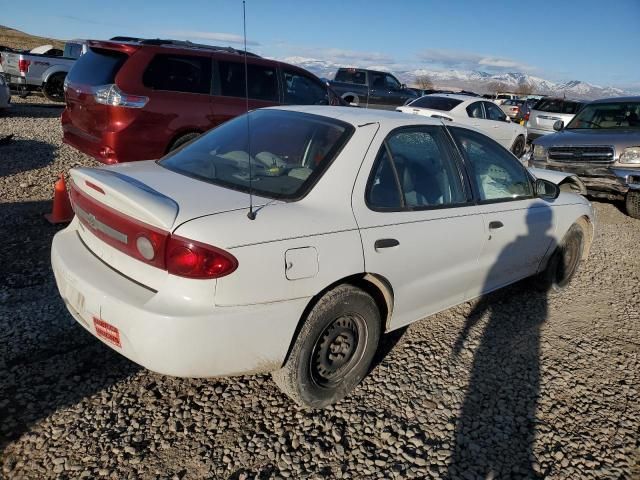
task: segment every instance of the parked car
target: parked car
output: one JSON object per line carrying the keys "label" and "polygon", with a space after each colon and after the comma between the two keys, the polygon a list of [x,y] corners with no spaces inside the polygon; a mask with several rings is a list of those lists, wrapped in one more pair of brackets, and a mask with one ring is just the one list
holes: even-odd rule
{"label": "parked car", "polygon": [[558,120],[554,126],[556,133],[538,138],[534,142],[532,161],[534,166],[551,170],[574,173],[582,179],[590,195],[608,199],[625,201],[627,213],[634,218],[640,219],[640,97],[602,99],[589,103],[565,126],[562,120]]}
{"label": "parked car", "polygon": [[554,289],[564,288],[588,251],[593,232],[593,209],[583,197],[557,186],[570,176],[543,170],[538,179],[496,142],[472,129],[426,117],[343,107],[300,106],[256,110],[219,126],[193,142],[161,159],[97,168],[72,168],[71,198],[77,217],[54,237],[51,256],[58,289],[73,317],[87,330],[116,351],[151,370],[173,376],[204,377],[270,372],[280,388],[300,405],[323,408],[348,394],[366,375],[382,334],[526,277],[540,274],[540,281]]}
{"label": "parked car", "polygon": [[525,100],[505,100],[503,104],[500,107],[512,120],[523,125],[529,120],[531,110],[537,102],[539,100],[531,99]]}
{"label": "parked car", "polygon": [[9,108],[11,100],[11,96],[9,87],[5,79],[4,74],[0,73],[0,110],[5,110],[3,109]]}
{"label": "parked car", "polygon": [[50,101],[64,101],[63,86],[67,74],[77,59],[83,52],[85,48],[85,42],[81,40],[75,40],[65,43],[63,56],[20,52],[4,52],[0,53],[6,78],[11,88],[17,91],[20,96],[25,96],[34,91],[41,91]]}
{"label": "parked car", "polygon": [[509,117],[497,106],[493,102],[484,100],[479,97],[465,95],[443,94],[435,94],[424,96],[396,109],[401,112],[427,116],[444,120],[457,122],[466,125],[473,126],[492,138],[520,158],[525,150],[527,134],[526,128],[511,121]]}
{"label": "parked car", "polygon": [[500,106],[501,105],[507,100],[515,100],[519,98],[517,94],[507,93],[500,93],[500,92],[495,95],[494,99],[494,103],[495,103]]}
{"label": "parked car", "polygon": [[529,118],[526,125],[530,139],[534,139],[554,132],[553,126],[558,120],[562,120],[565,125],[569,123],[573,117],[585,103],[584,101],[574,100],[569,100],[561,98],[551,98],[547,97],[539,101],[531,110]]}
{"label": "parked car", "polygon": [[404,105],[407,101],[417,98],[419,94],[402,83],[394,76],[387,72],[356,68],[339,68],[334,79],[328,83],[340,97],[349,104],[362,107],[392,110],[397,106]]}
{"label": "parked car", "polygon": [[249,109],[286,104],[341,104],[339,97],[315,76],[304,69],[251,54],[247,55],[248,73],[248,90],[245,85],[244,53],[234,49],[169,40],[144,40],[140,41],[90,41],[87,53],[80,58],[70,73],[65,84],[66,106],[61,118],[65,142],[107,164],[144,159],[156,159],[186,143],[211,128],[247,111],[247,89]]}

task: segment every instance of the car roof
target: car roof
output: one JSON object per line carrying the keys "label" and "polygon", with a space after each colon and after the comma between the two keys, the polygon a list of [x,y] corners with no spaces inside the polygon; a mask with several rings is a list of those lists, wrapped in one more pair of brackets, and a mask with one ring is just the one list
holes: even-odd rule
{"label": "car roof", "polygon": [[369,123],[382,123],[394,127],[398,126],[419,124],[434,125],[441,125],[441,121],[430,117],[416,115],[412,115],[396,111],[371,109],[354,107],[340,106],[324,106],[309,105],[305,106],[287,106],[269,107],[273,109],[307,113],[337,119],[358,126]]}
{"label": "car roof", "polygon": [[640,102],[640,96],[629,96],[625,97],[614,97],[602,99],[600,99],[590,102],[591,103],[600,103],[621,102]]}
{"label": "car roof", "polygon": [[424,96],[430,96],[437,97],[444,97],[456,99],[462,101],[481,101],[483,97],[477,97],[472,95],[462,94],[435,93],[427,95]]}

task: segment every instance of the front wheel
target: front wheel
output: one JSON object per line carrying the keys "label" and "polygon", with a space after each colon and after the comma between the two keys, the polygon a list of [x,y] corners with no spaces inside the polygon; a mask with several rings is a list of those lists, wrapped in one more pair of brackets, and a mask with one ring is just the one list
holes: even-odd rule
{"label": "front wheel", "polygon": [[584,253],[585,239],[585,233],[582,226],[578,223],[574,223],[570,228],[550,258],[544,271],[539,274],[537,278],[537,284],[541,290],[557,292],[562,291],[571,281],[578,269]]}
{"label": "front wheel", "polygon": [[525,148],[525,142],[524,137],[520,136],[518,136],[514,142],[511,149],[512,153],[518,158],[521,158],[524,152]]}
{"label": "front wheel", "polygon": [[43,94],[48,100],[56,102],[64,102],[64,82],[67,74],[54,74],[47,80],[43,86],[42,90]]}
{"label": "front wheel", "polygon": [[631,218],[640,219],[640,191],[630,191],[626,194],[625,205],[627,213]]}
{"label": "front wheel", "polygon": [[351,285],[340,285],[323,296],[308,314],[283,367],[271,374],[280,389],[298,404],[310,408],[322,408],[340,400],[359,384],[366,375],[378,345],[381,329],[380,313],[373,298],[365,292]]}

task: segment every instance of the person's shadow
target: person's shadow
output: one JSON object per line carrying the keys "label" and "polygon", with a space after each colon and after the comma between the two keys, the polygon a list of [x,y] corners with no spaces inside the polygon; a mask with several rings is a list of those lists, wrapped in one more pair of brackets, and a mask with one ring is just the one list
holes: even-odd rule
{"label": "person's shadow", "polygon": [[[517,285],[500,294],[491,294],[488,299],[481,299],[469,315],[454,347],[454,355],[459,356],[472,329],[487,313],[488,319],[474,357],[468,386],[456,427],[454,448],[447,477],[469,479],[536,478],[544,475],[535,465],[533,447],[540,382],[540,329],[547,316],[547,295],[524,285]],[[493,281],[504,269],[508,260],[523,254],[526,236],[521,236],[502,250],[486,279],[487,284],[495,285]],[[551,249],[556,247],[548,233],[552,227],[552,210],[539,204],[528,211],[527,222],[530,233],[532,228],[544,228],[545,236],[540,240],[547,241]]]}

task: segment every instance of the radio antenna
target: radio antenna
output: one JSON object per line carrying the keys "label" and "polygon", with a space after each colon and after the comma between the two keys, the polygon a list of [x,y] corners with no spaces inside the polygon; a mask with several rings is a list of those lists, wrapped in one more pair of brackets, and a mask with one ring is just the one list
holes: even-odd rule
{"label": "radio antenna", "polygon": [[253,209],[252,174],[251,151],[251,143],[249,106],[248,87],[248,71],[246,29],[246,1],[243,0],[242,4],[243,8],[243,28],[244,50],[245,81],[245,96],[246,108],[247,130],[247,144],[249,167],[249,202],[250,200],[249,210],[247,217],[251,220],[255,220],[256,215]]}

